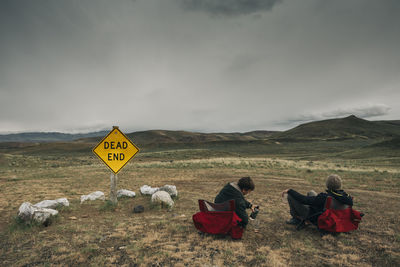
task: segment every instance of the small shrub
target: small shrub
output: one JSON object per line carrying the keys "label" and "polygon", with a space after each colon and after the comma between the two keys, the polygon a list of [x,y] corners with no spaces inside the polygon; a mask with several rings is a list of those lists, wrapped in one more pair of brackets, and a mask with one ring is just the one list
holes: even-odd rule
{"label": "small shrub", "polygon": [[87,254],[91,255],[98,254],[98,251],[99,247],[97,245],[93,244],[88,244],[87,246],[82,248],[81,251],[83,254]]}
{"label": "small shrub", "polygon": [[104,202],[105,203],[101,205],[99,209],[101,211],[115,211],[115,210],[117,206],[117,204],[115,204],[109,200],[108,200]]}
{"label": "small shrub", "polygon": [[74,210],[76,210],[76,207],[75,209],[70,205],[71,206],[66,206],[60,205],[56,207],[56,210],[58,210],[60,214],[61,213],[70,213]]}
{"label": "small shrub", "polygon": [[267,259],[267,256],[259,253],[257,253],[255,257],[255,261],[259,263],[263,263],[267,261],[268,257]]}
{"label": "small shrub", "polygon": [[228,249],[224,251],[225,258],[226,257],[231,258],[234,254],[232,250]]}
{"label": "small shrub", "polygon": [[149,207],[150,210],[161,210],[161,204],[157,202],[150,202]]}
{"label": "small shrub", "polygon": [[39,226],[40,224],[34,221],[26,221],[21,218],[17,216],[16,215],[13,219],[12,223],[9,226],[9,230],[10,232],[21,231],[26,231],[31,229],[31,228]]}

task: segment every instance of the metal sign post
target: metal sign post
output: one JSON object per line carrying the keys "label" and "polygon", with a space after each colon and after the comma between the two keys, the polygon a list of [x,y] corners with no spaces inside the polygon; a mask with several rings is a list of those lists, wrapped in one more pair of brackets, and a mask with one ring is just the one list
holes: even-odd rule
{"label": "metal sign post", "polygon": [[134,143],[130,141],[128,137],[120,131],[118,126],[113,126],[113,130],[105,137],[102,140],[93,150],[93,153],[97,156],[109,167],[112,172],[110,178],[111,182],[110,201],[115,204],[117,203],[116,189],[117,187],[117,174],[128,162],[131,159],[139,152],[139,150]]}

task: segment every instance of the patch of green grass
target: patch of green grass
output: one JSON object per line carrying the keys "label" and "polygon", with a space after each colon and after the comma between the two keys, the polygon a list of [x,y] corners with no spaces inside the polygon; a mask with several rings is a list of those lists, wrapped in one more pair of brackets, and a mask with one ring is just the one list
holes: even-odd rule
{"label": "patch of green grass", "polygon": [[37,222],[32,220],[28,221],[26,221],[21,218],[17,216],[14,217],[11,224],[9,225],[8,229],[10,233],[21,231],[23,232],[32,230],[33,228],[44,227],[50,226],[52,224],[56,221],[59,220],[59,216],[57,214],[56,216],[52,216],[43,224]]}
{"label": "patch of green grass", "polygon": [[115,211],[118,205],[119,204],[114,204],[112,201],[108,200],[106,201],[100,206],[99,210],[102,211]]}
{"label": "patch of green grass", "polygon": [[162,208],[160,203],[152,202],[150,202],[149,205],[149,209],[152,210],[158,211],[162,209],[160,208]]}
{"label": "patch of green grass", "polygon": [[223,250],[225,251],[223,252],[225,257],[230,258],[234,255],[233,251],[230,249],[225,249],[227,250]]}
{"label": "patch of green grass", "polygon": [[88,244],[87,246],[81,249],[81,252],[85,254],[89,254],[94,255],[92,254],[97,254],[97,253],[99,249],[99,247],[95,244]]}
{"label": "patch of green grass", "polygon": [[169,234],[173,236],[177,234],[181,234],[190,233],[191,229],[191,224],[189,228],[188,225],[183,224],[179,223],[170,223],[168,227]]}
{"label": "patch of green grass", "polygon": [[70,206],[66,206],[60,205],[56,208],[59,212],[60,213],[64,214],[65,213],[70,213],[79,209],[77,208],[80,207],[76,204],[71,205],[70,203]]}
{"label": "patch of green grass", "polygon": [[314,241],[311,237],[307,236],[307,237],[303,239],[303,243],[304,247],[312,250],[313,248],[314,250]]}
{"label": "patch of green grass", "polygon": [[137,241],[137,242],[130,244],[127,246],[127,250],[130,250],[135,252],[139,252],[145,250],[145,248],[142,242],[141,241]]}
{"label": "patch of green grass", "polygon": [[258,263],[263,263],[267,261],[267,255],[265,255],[261,253],[257,253],[255,257],[255,259],[257,262]]}
{"label": "patch of green grass", "polygon": [[350,240],[346,234],[345,237],[344,235],[342,240],[341,238],[341,241],[344,245],[349,246],[353,246],[355,245],[355,241],[351,239]]}
{"label": "patch of green grass", "polygon": [[372,186],[374,187],[369,187],[368,190],[371,191],[375,191],[379,192],[382,191],[382,188],[378,186]]}
{"label": "patch of green grass", "polygon": [[32,223],[28,223],[19,217],[17,215],[13,220],[11,224],[9,226],[9,232],[22,231],[30,230],[34,225]]}
{"label": "patch of green grass", "polygon": [[126,196],[120,196],[119,198],[118,196],[118,201],[124,201],[124,202],[133,198]]}

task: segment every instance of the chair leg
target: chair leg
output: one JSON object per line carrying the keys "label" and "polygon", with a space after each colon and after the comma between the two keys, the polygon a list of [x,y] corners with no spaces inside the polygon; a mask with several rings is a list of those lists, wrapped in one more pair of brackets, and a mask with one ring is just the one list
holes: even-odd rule
{"label": "chair leg", "polygon": [[296,226],[296,230],[298,231],[304,229],[307,225],[306,226],[305,220],[303,220]]}

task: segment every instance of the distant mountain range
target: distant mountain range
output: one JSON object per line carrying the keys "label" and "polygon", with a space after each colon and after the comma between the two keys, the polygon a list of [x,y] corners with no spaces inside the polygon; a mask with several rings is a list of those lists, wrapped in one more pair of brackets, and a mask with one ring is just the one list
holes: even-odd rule
{"label": "distant mountain range", "polygon": [[[150,130],[146,131],[141,131],[125,134],[130,138],[136,142],[143,144],[158,143],[191,143],[219,141],[248,141],[268,138],[278,131],[255,131],[244,133],[203,133],[184,131],[151,130]],[[32,142],[36,143],[55,142],[66,142],[73,141],[90,143],[99,141],[108,134],[109,131],[100,131],[84,134],[70,134],[55,132],[36,132],[0,135],[0,142]]]}
{"label": "distant mountain range", "polygon": [[33,132],[13,134],[8,134],[0,135],[0,142],[40,142],[38,143],[45,142],[54,142],[71,141],[83,138],[87,138],[101,136],[105,136],[109,131],[97,131],[99,132],[94,132],[83,134],[71,134],[55,132]]}
{"label": "distant mountain range", "polygon": [[[136,143],[144,145],[148,144],[165,143],[196,143],[226,141],[252,141],[268,139],[285,140],[336,140],[356,138],[370,139],[381,138],[391,138],[400,136],[400,120],[392,121],[370,121],[362,119],[353,115],[343,118],[333,119],[313,122],[302,124],[292,129],[283,132],[273,131],[255,131],[243,133],[203,133],[184,131],[151,130],[129,133],[126,135]],[[38,143],[53,142],[68,142],[72,141],[90,143],[98,143],[103,137],[107,135],[108,131],[100,131],[86,134],[69,134],[53,132],[42,132],[24,133],[0,135],[0,142],[34,142]]]}
{"label": "distant mountain range", "polygon": [[173,131],[155,130],[150,131],[136,132],[126,135],[131,139],[140,144],[163,143],[203,143],[207,142],[230,141],[251,141],[269,138],[278,132],[274,131],[255,131],[243,133],[202,133],[182,131]]}

